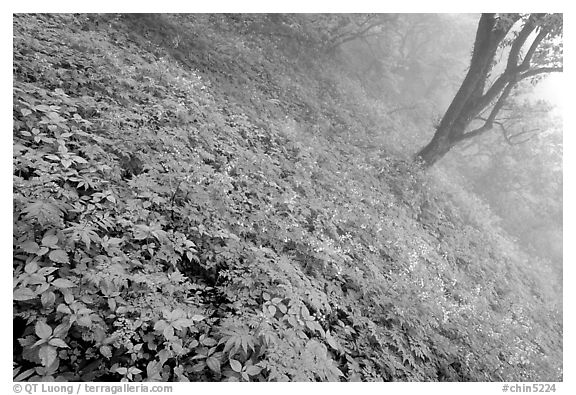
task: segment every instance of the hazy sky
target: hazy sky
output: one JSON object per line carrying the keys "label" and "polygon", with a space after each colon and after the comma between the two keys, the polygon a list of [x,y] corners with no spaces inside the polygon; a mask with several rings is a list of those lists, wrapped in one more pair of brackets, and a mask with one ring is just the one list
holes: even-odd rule
{"label": "hazy sky", "polygon": [[562,113],[564,109],[563,93],[563,89],[566,83],[563,73],[552,73],[543,81],[536,87],[536,93],[543,98],[552,104],[558,107],[558,111]]}

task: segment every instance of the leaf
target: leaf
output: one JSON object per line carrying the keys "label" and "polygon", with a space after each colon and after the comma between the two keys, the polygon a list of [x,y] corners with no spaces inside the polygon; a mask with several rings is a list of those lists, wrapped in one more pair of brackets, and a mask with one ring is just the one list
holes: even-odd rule
{"label": "leaf", "polygon": [[67,324],[59,324],[53,331],[53,336],[61,338],[64,338],[67,334],[69,327]]}
{"label": "leaf", "polygon": [[31,368],[17,375],[13,380],[15,382],[24,381],[35,373],[35,369],[33,368]]}
{"label": "leaf", "polygon": [[29,274],[33,274],[33,273],[37,272],[39,267],[36,261],[31,261],[25,266],[24,271]]}
{"label": "leaf", "polygon": [[154,330],[162,332],[169,324],[165,321],[164,320],[160,320],[156,322],[154,326]]}
{"label": "leaf", "polygon": [[40,358],[42,365],[46,367],[49,366],[56,360],[57,356],[57,349],[52,346],[48,345],[45,345],[40,348],[38,355]]}
{"label": "leaf", "polygon": [[59,121],[63,120],[58,113],[51,111],[46,114],[50,119],[55,121]]}
{"label": "leaf", "polygon": [[36,289],[35,292],[37,294],[41,294],[49,289],[50,286],[51,285],[46,282],[43,281]]}
{"label": "leaf", "polygon": [[229,362],[232,369],[236,372],[240,373],[242,370],[242,364],[238,361],[234,359],[230,359]]}
{"label": "leaf", "polygon": [[60,278],[53,281],[52,284],[54,286],[57,288],[62,289],[66,289],[75,287],[75,284],[71,281],[67,279]]}
{"label": "leaf", "polygon": [[295,328],[299,326],[297,321],[294,316],[289,316],[288,318],[288,322]]}
{"label": "leaf", "polygon": [[42,339],[46,339],[50,337],[52,334],[52,329],[49,325],[42,321],[37,321],[35,327],[35,332],[38,337]]}
{"label": "leaf", "polygon": [[64,264],[69,263],[69,259],[67,253],[63,250],[54,250],[50,252],[48,256],[51,261],[58,263],[62,263]]}
{"label": "leaf", "polygon": [[24,251],[31,254],[34,254],[38,252],[40,248],[38,244],[35,242],[30,240],[25,242],[20,245],[20,248]]}
{"label": "leaf", "polygon": [[190,382],[190,381],[186,376],[184,371],[185,367],[181,365],[177,365],[179,366],[174,367],[173,371],[177,378],[177,381],[180,382]]}
{"label": "leaf", "polygon": [[207,338],[202,339],[201,342],[204,345],[208,347],[211,347],[217,344],[217,342],[215,339],[207,337]]}
{"label": "leaf", "polygon": [[153,360],[155,361],[150,361],[147,365],[146,371],[148,380],[157,381],[161,381],[162,379],[160,372],[162,371],[163,365],[160,361]]}
{"label": "leaf", "polygon": [[51,203],[42,200],[37,201],[33,202],[23,208],[22,212],[26,214],[24,218],[27,219],[35,219],[42,225],[46,225],[52,223],[54,223],[59,220],[63,213],[57,206]]}
{"label": "leaf", "polygon": [[254,365],[253,365],[246,367],[246,373],[251,376],[255,376],[259,374],[262,370],[262,368]]}
{"label": "leaf", "polygon": [[73,158],[76,163],[80,163],[84,164],[88,163],[85,159],[79,156],[74,156]]}
{"label": "leaf", "polygon": [[22,301],[34,299],[37,296],[35,292],[28,288],[17,288],[13,293],[13,299],[18,301]]}
{"label": "leaf", "polygon": [[88,308],[87,307],[82,305],[83,304],[77,305],[75,304],[77,309],[76,312],[77,314],[84,315],[92,313],[92,310]]}
{"label": "leaf", "polygon": [[41,345],[47,343],[47,339],[40,339],[30,346],[33,348],[37,348],[36,347]]}
{"label": "leaf", "polygon": [[95,228],[85,223],[73,223],[71,227],[65,229],[64,231],[72,240],[77,241],[82,240],[85,244],[88,250],[90,248],[92,241],[96,242],[100,242],[102,241],[98,235],[95,231]]}
{"label": "leaf", "polygon": [[57,307],[57,312],[58,312],[69,315],[73,313],[72,312],[69,307],[63,304],[59,304]]}
{"label": "leaf", "polygon": [[238,349],[240,345],[240,339],[234,338],[235,337],[230,337],[226,342],[224,349],[224,353],[230,351],[230,355],[234,355]]}
{"label": "leaf", "polygon": [[213,357],[208,357],[206,360],[206,365],[213,371],[220,374],[221,370],[220,362],[217,358]]}
{"label": "leaf", "polygon": [[52,110],[51,109],[48,105],[42,104],[35,106],[35,110],[44,112],[48,112]]}
{"label": "leaf", "polygon": [[107,345],[104,345],[100,347],[99,350],[102,355],[108,359],[109,359],[113,356],[112,355],[111,347]]}
{"label": "leaf", "polygon": [[60,157],[56,155],[52,154],[47,154],[49,155],[45,155],[45,158],[50,159],[56,161],[60,161]]}
{"label": "leaf", "polygon": [[303,305],[301,308],[301,315],[304,319],[308,321],[308,320],[312,320],[312,316],[311,318],[309,311],[307,307]]}
{"label": "leaf", "polygon": [[69,348],[69,346],[61,339],[57,338],[53,338],[47,343],[50,345],[56,347],[65,348]]}
{"label": "leaf", "polygon": [[41,298],[41,302],[44,307],[48,307],[54,304],[56,299],[56,294],[55,296],[54,292],[49,291],[47,292],[42,293]]}
{"label": "leaf", "polygon": [[163,333],[164,337],[169,340],[174,338],[175,337],[174,332],[174,327],[170,326],[172,325],[168,325],[164,328]]}
{"label": "leaf", "polygon": [[122,375],[126,375],[128,371],[129,370],[125,367],[119,367],[114,370],[115,372],[120,374]]}
{"label": "leaf", "polygon": [[52,273],[57,270],[59,269],[55,267],[43,267],[38,270],[37,274],[44,276],[46,276]]}
{"label": "leaf", "polygon": [[64,296],[64,299],[67,304],[71,304],[74,300],[74,296],[71,292],[65,291],[67,292],[63,292]]}
{"label": "leaf", "polygon": [[331,334],[330,332],[326,332],[326,337],[325,337],[328,344],[335,350],[339,350],[340,348],[336,340]]}
{"label": "leaf", "polygon": [[58,237],[55,235],[46,235],[42,240],[42,245],[48,247],[52,247],[52,248],[56,247],[56,246],[58,242]]}
{"label": "leaf", "polygon": [[312,331],[315,331],[316,328],[313,321],[305,321],[306,326]]}
{"label": "leaf", "polygon": [[268,305],[268,310],[270,315],[273,317],[276,313],[276,307],[274,305],[270,305],[269,307]]}
{"label": "leaf", "polygon": [[201,361],[191,367],[191,370],[194,372],[201,372],[206,367],[206,363],[203,361]]}
{"label": "leaf", "polygon": [[137,224],[136,226],[135,224],[133,231],[135,240],[143,240],[148,238],[151,236],[150,227],[146,225],[141,224]]}
{"label": "leaf", "polygon": [[174,328],[178,330],[182,330],[183,328],[187,328],[193,326],[194,326],[194,322],[192,320],[184,318],[181,318],[171,322],[171,324]]}
{"label": "leaf", "polygon": [[197,261],[198,259],[197,255],[196,255],[192,252],[191,251],[187,251],[186,253],[186,257],[191,261]]}
{"label": "leaf", "polygon": [[243,336],[241,339],[241,345],[245,353],[248,353],[248,340],[249,338]]}
{"label": "leaf", "polygon": [[92,325],[92,320],[90,316],[88,315],[83,315],[77,318],[77,320],[78,324],[82,326],[89,327]]}

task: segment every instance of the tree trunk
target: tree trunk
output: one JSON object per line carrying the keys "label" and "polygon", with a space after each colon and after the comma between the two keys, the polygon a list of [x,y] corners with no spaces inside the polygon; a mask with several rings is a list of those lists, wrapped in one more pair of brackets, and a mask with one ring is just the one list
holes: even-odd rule
{"label": "tree trunk", "polygon": [[416,158],[420,161],[423,166],[427,168],[432,166],[446,154],[450,151],[454,144],[450,141],[446,133],[442,132],[441,130],[437,130],[432,140],[424,147],[417,153]]}
{"label": "tree trunk", "polygon": [[431,141],[417,153],[416,160],[421,162],[426,167],[432,166],[464,138],[464,134],[471,122],[488,104],[481,104],[487,78],[491,69],[493,60],[500,42],[505,37],[507,30],[494,29],[496,21],[494,14],[483,14],[480,19],[476,37],[470,67],[463,82],[443,117]]}

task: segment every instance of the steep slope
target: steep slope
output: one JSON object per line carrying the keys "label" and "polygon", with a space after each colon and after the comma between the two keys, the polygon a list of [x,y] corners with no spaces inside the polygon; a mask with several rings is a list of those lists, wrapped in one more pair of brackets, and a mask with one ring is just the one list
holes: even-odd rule
{"label": "steep slope", "polygon": [[299,16],[156,16],[15,15],[14,20],[14,296],[17,380],[53,378],[72,380],[242,380],[247,381],[390,380],[560,380],[562,344],[561,309],[557,292],[547,282],[546,266],[522,254],[492,222],[491,213],[459,187],[437,175],[422,174],[394,151],[394,143],[383,130],[414,127],[409,120],[386,115],[387,102],[367,98],[358,84],[319,48],[318,34]]}

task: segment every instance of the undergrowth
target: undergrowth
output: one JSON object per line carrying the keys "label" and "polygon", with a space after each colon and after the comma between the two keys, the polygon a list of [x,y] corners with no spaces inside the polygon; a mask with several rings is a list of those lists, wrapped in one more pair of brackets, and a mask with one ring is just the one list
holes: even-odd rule
{"label": "undergrowth", "polygon": [[15,380],[140,381],[556,381],[562,379],[562,312],[557,293],[543,282],[545,264],[521,253],[498,227],[490,211],[441,174],[423,174],[392,149],[382,129],[398,129],[405,120],[368,112],[368,97],[314,44],[322,42],[298,16],[14,15],[14,124],[13,135]]}

